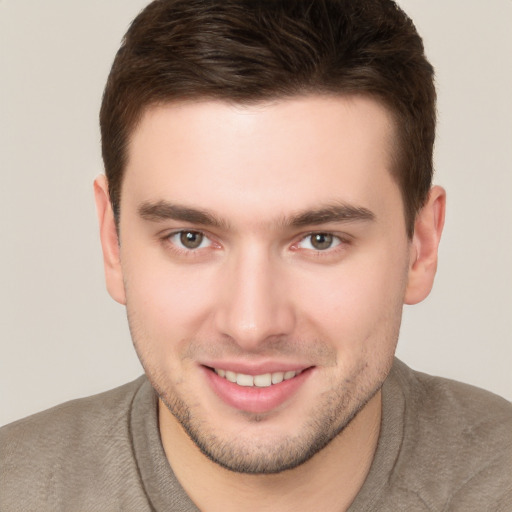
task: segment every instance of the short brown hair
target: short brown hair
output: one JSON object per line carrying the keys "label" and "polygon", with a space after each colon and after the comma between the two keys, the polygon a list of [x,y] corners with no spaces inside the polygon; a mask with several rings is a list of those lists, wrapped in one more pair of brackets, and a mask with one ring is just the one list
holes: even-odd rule
{"label": "short brown hair", "polygon": [[147,106],[179,99],[219,99],[234,102],[247,103],[313,93],[328,94],[363,94],[375,97],[387,107],[394,117],[397,131],[395,165],[392,171],[402,192],[408,235],[413,236],[415,215],[426,200],[431,185],[433,169],[432,157],[436,118],[435,111],[436,95],[433,80],[433,69],[425,57],[422,41],[408,16],[392,0],[156,0],[149,4],[133,21],[115,58],[105,89],[100,116],[103,157],[114,215],[120,219],[120,192],[130,136]]}

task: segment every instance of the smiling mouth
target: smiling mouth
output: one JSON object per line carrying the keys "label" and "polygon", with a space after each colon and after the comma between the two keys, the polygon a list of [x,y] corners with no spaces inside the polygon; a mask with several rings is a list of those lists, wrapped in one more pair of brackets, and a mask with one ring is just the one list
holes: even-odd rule
{"label": "smiling mouth", "polygon": [[245,387],[256,387],[263,388],[272,386],[291,379],[301,374],[305,370],[266,373],[258,375],[248,375],[218,368],[209,368],[213,371],[220,377],[232,383]]}

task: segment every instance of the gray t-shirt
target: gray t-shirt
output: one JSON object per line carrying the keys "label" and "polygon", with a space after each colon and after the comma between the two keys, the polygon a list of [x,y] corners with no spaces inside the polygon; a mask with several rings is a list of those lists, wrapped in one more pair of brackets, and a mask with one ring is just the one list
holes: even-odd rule
{"label": "gray t-shirt", "polygon": [[[103,394],[70,402],[0,428],[0,508],[1,512],[20,511],[176,511],[185,512],[198,510],[177,481],[166,458],[158,431],[157,398],[147,379],[142,377],[133,382]],[[383,415],[378,447],[367,479],[349,510],[370,512],[425,511],[512,511],[512,404],[488,392],[463,384],[415,372],[396,359],[393,368],[383,387]]]}

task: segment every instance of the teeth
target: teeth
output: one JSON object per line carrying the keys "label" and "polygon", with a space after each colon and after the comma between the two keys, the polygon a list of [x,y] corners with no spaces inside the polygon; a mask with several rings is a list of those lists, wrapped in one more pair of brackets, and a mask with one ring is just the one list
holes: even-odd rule
{"label": "teeth", "polygon": [[258,375],[253,378],[254,384],[255,386],[260,387],[266,387],[270,386],[272,382],[271,375],[270,373],[266,373],[268,374]]}
{"label": "teeth", "polygon": [[239,373],[236,377],[236,383],[241,386],[247,387],[251,387],[254,386],[254,379],[252,376]]}
{"label": "teeth", "polygon": [[235,383],[237,379],[236,373],[235,372],[227,371],[225,373],[225,378],[229,381]]}
{"label": "teeth", "polygon": [[273,384],[279,384],[284,380],[288,380],[300,374],[303,370],[297,371],[277,372],[264,374],[253,376],[215,368],[214,370],[216,374],[223,378],[225,378],[229,381],[244,387],[268,387]]}
{"label": "teeth", "polygon": [[284,372],[276,372],[271,374],[271,378],[272,384],[277,384],[283,381],[284,379]]}

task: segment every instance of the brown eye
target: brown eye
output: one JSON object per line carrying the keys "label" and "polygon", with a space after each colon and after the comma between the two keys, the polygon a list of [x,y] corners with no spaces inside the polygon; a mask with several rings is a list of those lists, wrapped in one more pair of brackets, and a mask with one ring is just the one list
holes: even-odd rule
{"label": "brown eye", "polygon": [[325,250],[330,248],[333,244],[333,240],[334,238],[332,234],[322,233],[318,233],[310,235],[310,239],[312,247],[318,250]]}
{"label": "brown eye", "polygon": [[327,251],[336,247],[344,243],[345,241],[335,234],[322,232],[318,232],[316,233],[312,233],[304,237],[295,247],[299,249],[304,249],[310,251],[318,252]]}
{"label": "brown eye", "polygon": [[194,249],[198,248],[202,244],[204,237],[202,233],[194,231],[182,231],[179,236],[181,244],[188,249]]}

